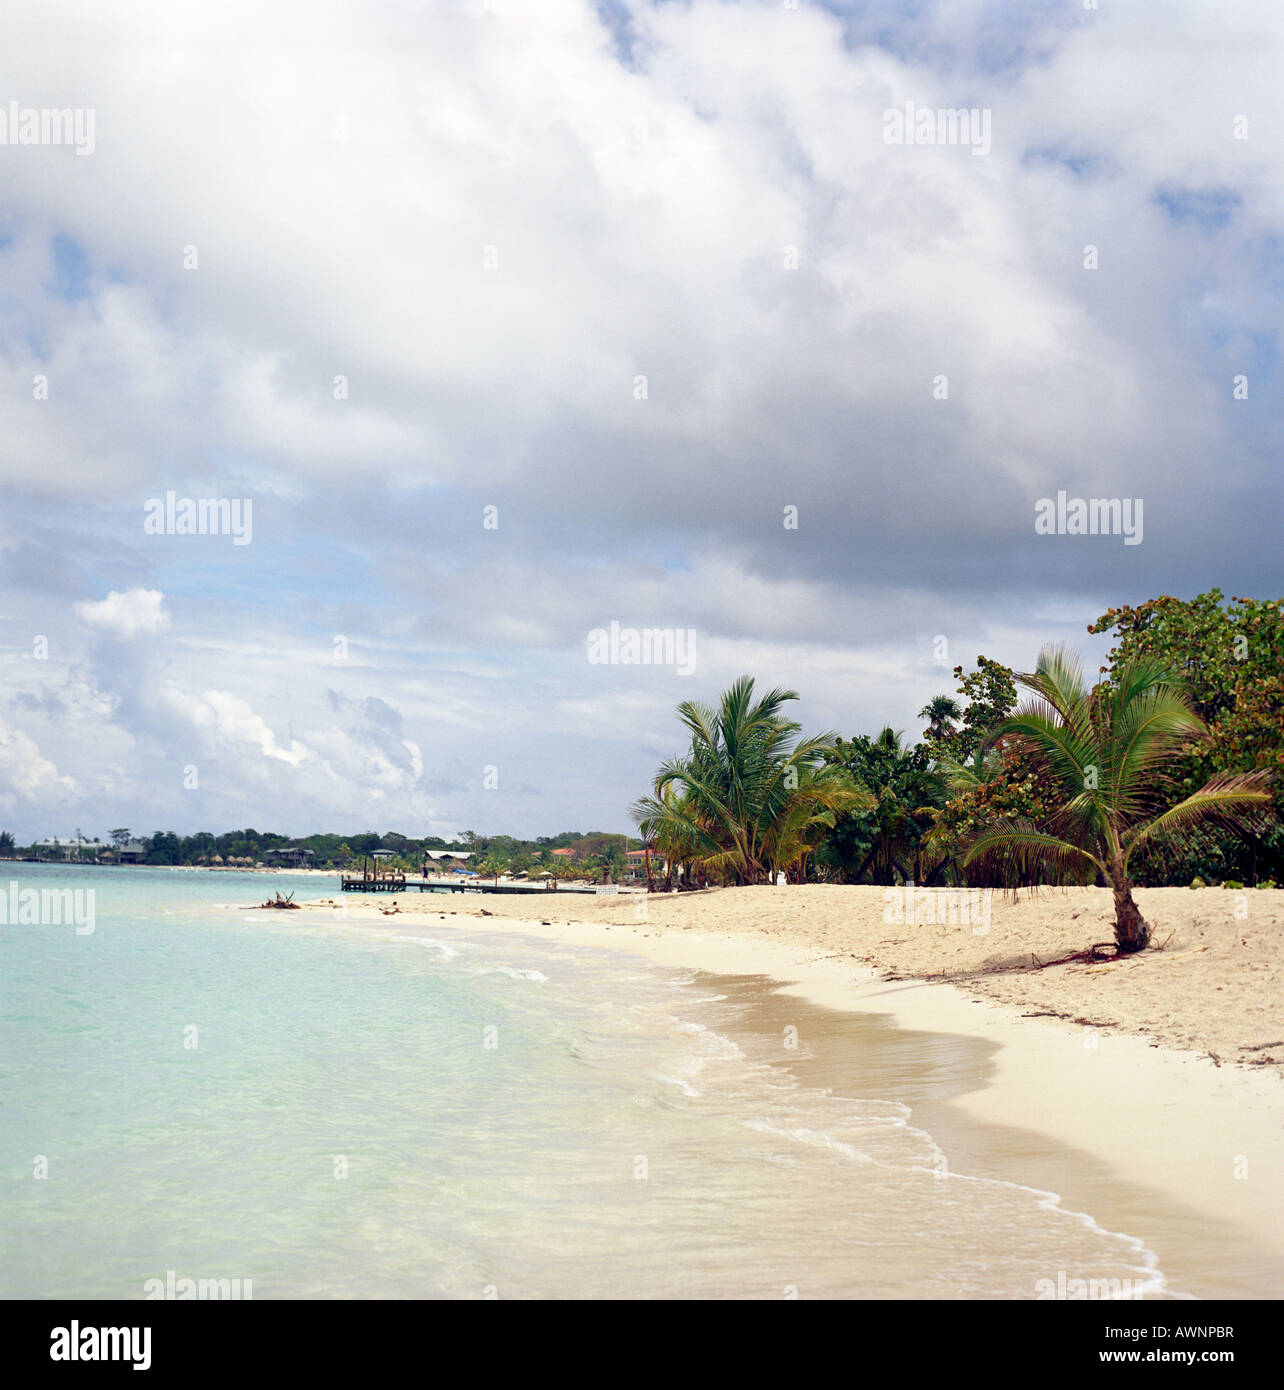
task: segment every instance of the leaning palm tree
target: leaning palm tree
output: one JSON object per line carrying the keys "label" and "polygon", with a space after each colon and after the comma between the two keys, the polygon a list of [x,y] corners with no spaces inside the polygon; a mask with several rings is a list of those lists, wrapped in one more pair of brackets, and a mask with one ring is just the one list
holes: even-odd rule
{"label": "leaning palm tree", "polygon": [[1078,658],[1058,647],[1041,651],[1035,672],[1016,678],[1035,697],[992,731],[987,743],[1006,737],[1029,756],[1038,774],[1059,788],[1064,800],[1045,824],[995,821],[971,840],[964,863],[988,862],[1032,881],[1082,881],[1100,872],[1113,888],[1117,953],[1121,955],[1145,949],[1152,931],[1134,901],[1129,869],[1131,856],[1140,846],[1162,840],[1179,841],[1207,823],[1253,828],[1270,812],[1270,772],[1214,775],[1202,788],[1170,805],[1175,788],[1172,774],[1184,744],[1206,740],[1210,731],[1192,708],[1180,680],[1161,663],[1146,657],[1123,664],[1111,681],[1089,689]]}
{"label": "leaning palm tree", "polygon": [[772,838],[785,818],[802,803],[815,811],[844,809],[850,794],[833,769],[819,766],[825,750],[835,742],[832,733],[800,739],[800,725],[781,714],[785,703],[799,698],[796,692],[776,688],[755,701],[753,678],[742,676],[722,696],[717,710],[689,700],[677,706],[679,717],[692,739],[689,753],[662,764],[654,780],[654,796],[642,798],[631,809],[642,833],[669,834],[689,848],[689,857],[709,875],[744,884],[759,884],[770,874],[773,860]]}

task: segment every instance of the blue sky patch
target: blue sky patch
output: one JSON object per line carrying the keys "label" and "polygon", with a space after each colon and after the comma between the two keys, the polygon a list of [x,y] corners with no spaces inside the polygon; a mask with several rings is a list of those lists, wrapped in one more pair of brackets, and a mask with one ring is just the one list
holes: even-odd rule
{"label": "blue sky patch", "polygon": [[1241,195],[1231,189],[1196,189],[1167,184],[1157,189],[1153,200],[1173,222],[1182,225],[1192,225],[1204,232],[1215,232],[1225,229],[1243,205]]}
{"label": "blue sky patch", "polygon": [[52,245],[55,271],[54,290],[59,297],[68,302],[75,302],[89,298],[90,263],[88,255],[82,246],[72,238],[60,233],[54,236]]}

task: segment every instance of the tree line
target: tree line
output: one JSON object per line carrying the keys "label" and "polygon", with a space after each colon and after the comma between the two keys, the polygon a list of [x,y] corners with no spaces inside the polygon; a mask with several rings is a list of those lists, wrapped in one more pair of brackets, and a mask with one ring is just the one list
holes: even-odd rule
{"label": "tree line", "polygon": [[[484,875],[548,872],[558,879],[612,879],[623,873],[628,849],[641,847],[641,840],[618,833],[569,831],[528,840],[505,835],[486,836],[467,830],[451,842],[436,836],[412,837],[394,831],[350,834],[321,833],[298,838],[249,828],[216,834],[203,831],[184,836],[168,830],[137,837],[129,827],[117,827],[109,834],[116,854],[134,844],[141,848],[141,864],[157,866],[217,867],[221,865],[270,864],[280,859],[272,851],[304,850],[316,867],[337,870],[352,867],[378,850],[386,855],[385,866],[416,874],[427,850],[469,853],[469,867]],[[0,830],[0,856],[29,859],[90,859],[94,854],[70,839],[57,846],[17,845],[11,832]],[[554,855],[558,849],[571,849],[571,855]]]}

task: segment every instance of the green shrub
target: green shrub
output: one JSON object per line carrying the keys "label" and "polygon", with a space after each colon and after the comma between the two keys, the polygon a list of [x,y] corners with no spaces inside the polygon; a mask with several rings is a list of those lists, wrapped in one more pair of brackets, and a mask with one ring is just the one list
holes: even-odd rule
{"label": "green shrub", "polygon": [[1222,885],[1224,889],[1233,890],[1243,890],[1243,884],[1237,880],[1227,879]]}
{"label": "green shrub", "polygon": [[1189,885],[1192,890],[1205,888],[1207,886],[1204,880],[1200,877],[1196,876]]}

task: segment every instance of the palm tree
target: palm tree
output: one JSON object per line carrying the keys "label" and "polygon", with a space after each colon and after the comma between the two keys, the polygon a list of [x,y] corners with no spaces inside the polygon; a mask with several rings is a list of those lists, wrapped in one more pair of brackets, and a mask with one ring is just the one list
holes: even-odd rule
{"label": "palm tree", "polygon": [[612,841],[604,849],[600,857],[603,866],[605,883],[618,883],[626,864],[625,854],[619,842]]}
{"label": "palm tree", "polygon": [[631,809],[640,832],[652,849],[660,854],[665,862],[664,892],[672,891],[675,871],[679,872],[679,883],[689,882],[688,869],[698,850],[689,822],[689,810],[686,796],[669,784],[663,787],[653,784],[654,797],[640,799]]}
{"label": "palm tree", "polygon": [[927,721],[929,726],[928,732],[934,738],[941,741],[950,730],[950,725],[961,717],[961,710],[956,700],[947,695],[936,695],[919,712],[918,717]]}
{"label": "palm tree", "polygon": [[496,854],[490,853],[477,866],[476,871],[479,876],[492,876],[495,884],[497,885],[499,875],[507,870],[507,864]]}
{"label": "palm tree", "polygon": [[980,860],[1019,870],[1028,882],[1035,875],[1074,881],[1100,872],[1112,887],[1115,907],[1115,943],[1119,955],[1145,949],[1152,931],[1133,899],[1129,858],[1141,845],[1182,839],[1209,822],[1235,827],[1255,825],[1271,805],[1270,772],[1216,775],[1196,792],[1168,806],[1183,746],[1209,738],[1209,729],[1194,711],[1178,677],[1152,658],[1137,658],[1123,665],[1110,681],[1090,689],[1085,683],[1079,658],[1058,647],[1041,651],[1035,672],[1016,678],[1035,697],[991,732],[989,742],[1008,736],[1064,796],[1063,803],[1043,827],[1028,821],[995,822],[973,838],[963,863]]}
{"label": "palm tree", "polygon": [[678,716],[692,739],[689,753],[662,764],[654,780],[654,796],[641,798],[631,810],[643,836],[672,837],[699,870],[743,884],[759,884],[773,871],[781,850],[780,832],[786,821],[807,807],[813,813],[846,808],[854,795],[832,769],[819,766],[824,751],[834,743],[832,733],[800,739],[800,725],[781,714],[785,704],[800,697],[793,691],[774,689],[755,701],[753,679],[744,675],[723,694],[717,710],[688,700],[678,706]]}
{"label": "palm tree", "polygon": [[937,754],[934,763],[934,770],[944,781],[953,795],[975,790],[992,781],[1003,772],[1003,760],[995,748],[981,745],[971,759],[963,762],[947,754]]}
{"label": "palm tree", "polygon": [[767,851],[770,867],[770,881],[775,881],[781,871],[793,882],[805,882],[808,861],[832,831],[839,813],[873,809],[877,799],[843,769],[807,767],[800,775],[799,784],[790,802],[772,828],[767,840]]}

